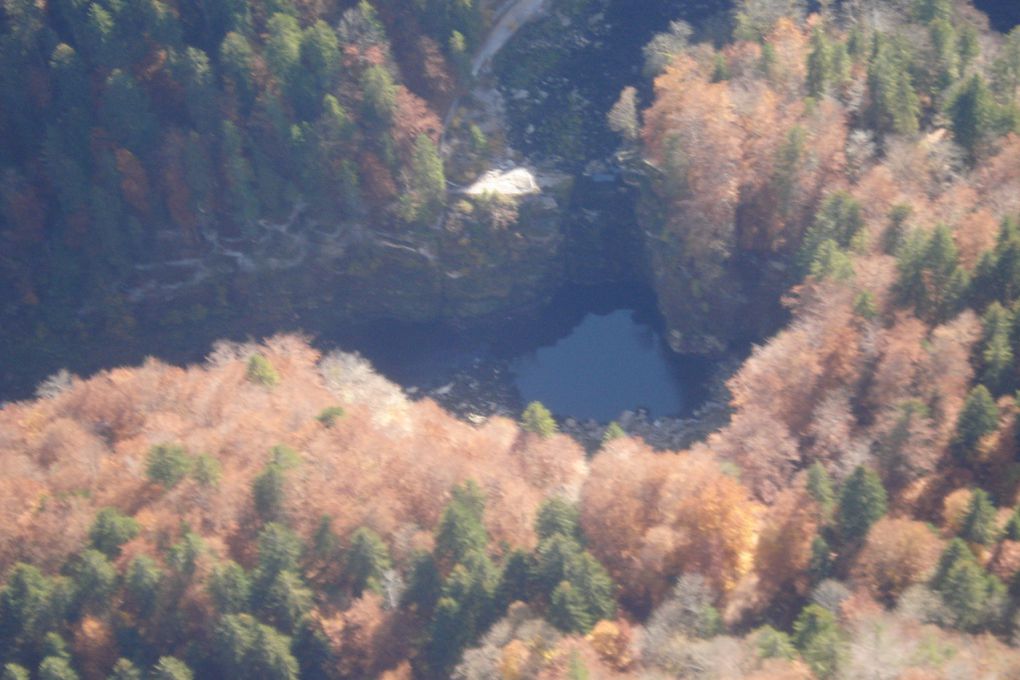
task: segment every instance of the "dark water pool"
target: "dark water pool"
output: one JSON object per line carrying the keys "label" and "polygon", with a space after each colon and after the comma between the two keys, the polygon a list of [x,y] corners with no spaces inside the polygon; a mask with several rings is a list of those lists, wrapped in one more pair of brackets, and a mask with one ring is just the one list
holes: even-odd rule
{"label": "dark water pool", "polygon": [[670,356],[668,348],[654,328],[642,322],[633,309],[619,309],[604,315],[587,314],[569,334],[551,345],[544,346],[517,358],[510,364],[513,380],[524,401],[538,400],[555,412],[581,418],[590,418],[604,422],[617,418],[621,412],[639,406],[647,408],[652,415],[673,415],[687,412],[689,403],[696,400],[697,376],[683,376],[681,362]]}
{"label": "dark water pool", "polygon": [[340,346],[362,352],[383,374],[416,394],[431,396],[458,413],[517,415],[527,402],[539,400],[559,416],[608,422],[627,410],[646,408],[652,416],[688,416],[707,399],[708,381],[715,364],[700,357],[679,357],[670,351],[661,336],[662,325],[651,290],[639,285],[617,284],[593,286],[573,286],[562,289],[538,315],[507,321],[495,329],[466,332],[439,325],[380,325],[368,332],[339,341]]}

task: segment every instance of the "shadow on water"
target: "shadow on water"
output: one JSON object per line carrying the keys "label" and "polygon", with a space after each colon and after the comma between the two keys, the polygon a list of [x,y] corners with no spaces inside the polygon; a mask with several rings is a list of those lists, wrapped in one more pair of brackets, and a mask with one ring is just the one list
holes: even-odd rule
{"label": "shadow on water", "polygon": [[416,394],[432,396],[456,412],[515,415],[527,401],[540,400],[558,415],[609,421],[625,410],[643,407],[656,416],[688,416],[705,401],[713,362],[699,357],[680,357],[671,352],[662,338],[663,325],[651,289],[637,284],[606,285],[565,287],[535,316],[509,321],[489,329],[462,331],[440,324],[417,325],[384,323],[324,338],[321,344],[359,350],[383,374]]}

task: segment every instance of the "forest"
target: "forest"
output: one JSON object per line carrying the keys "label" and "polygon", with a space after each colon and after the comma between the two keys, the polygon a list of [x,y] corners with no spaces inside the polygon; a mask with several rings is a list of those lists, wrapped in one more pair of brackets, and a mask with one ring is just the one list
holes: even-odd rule
{"label": "forest", "polygon": [[[643,72],[653,87],[650,101],[628,87],[608,114],[628,179],[638,186],[649,271],[676,350],[714,352],[779,306],[788,321],[754,349],[727,382],[731,414],[726,425],[685,451],[659,451],[611,423],[594,453],[560,431],[554,415],[536,401],[514,419],[460,420],[427,399],[414,400],[355,353],[317,350],[300,334],[217,344],[204,361],[183,367],[155,359],[82,378],[63,370],[40,383],[33,399],[0,404],[0,679],[7,680],[258,678],[508,679],[749,678],[760,680],[1020,678],[1020,27],[1000,35],[970,3],[947,0],[860,0],[819,3],[812,14],[797,0],[740,0],[729,15],[724,41],[676,21],[646,46]],[[299,195],[317,210],[354,210],[392,230],[426,229],[445,210],[438,112],[450,101],[487,19],[469,0],[360,3],[5,0],[0,49],[3,155],[0,293],[34,308],[41,337],[71,321],[47,301],[95,294],[168,227],[187,233],[211,214],[226,235]]]}

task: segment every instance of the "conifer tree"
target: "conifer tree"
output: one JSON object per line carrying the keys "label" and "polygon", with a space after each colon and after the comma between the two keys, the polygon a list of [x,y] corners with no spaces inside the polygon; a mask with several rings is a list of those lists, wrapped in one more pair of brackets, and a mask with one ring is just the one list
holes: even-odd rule
{"label": "conifer tree", "polygon": [[820,462],[816,461],[808,468],[807,477],[807,491],[819,505],[823,518],[827,518],[831,512],[835,502],[835,493],[833,489],[831,478],[828,472]]}
{"label": "conifer tree", "polygon": [[166,656],[160,658],[150,673],[151,680],[192,680],[193,674],[188,666],[182,661],[174,657]]}
{"label": "conifer tree", "polygon": [[859,465],[844,484],[840,497],[839,504],[836,514],[836,519],[841,538],[848,542],[856,542],[865,536],[873,523],[885,514],[887,507],[887,494],[878,475],[871,469]]}
{"label": "conifer tree", "polygon": [[548,409],[538,401],[529,403],[522,415],[521,426],[525,431],[534,433],[544,437],[550,436],[559,430],[554,419]]}
{"label": "conifer tree", "polygon": [[837,670],[844,652],[845,642],[844,637],[833,614],[817,604],[811,604],[804,608],[794,624],[792,640],[795,647],[800,651],[801,655],[818,677],[825,678],[833,676]]}
{"label": "conifer tree", "polygon": [[997,538],[998,531],[995,523],[996,509],[992,504],[989,495],[983,489],[975,489],[967,509],[961,529],[961,537],[968,542],[983,545],[988,545],[994,542]]}
{"label": "conifer tree", "polygon": [[833,77],[833,51],[828,39],[821,27],[817,27],[812,34],[810,45],[811,49],[808,56],[806,85],[809,96],[817,98],[824,94]]}
{"label": "conifer tree", "polygon": [[352,593],[355,597],[360,596],[365,589],[375,590],[379,589],[384,573],[392,567],[388,549],[381,537],[369,528],[361,527],[352,534],[350,546],[345,555],[344,564],[344,574],[350,585]]}
{"label": "conifer tree", "polygon": [[970,391],[958,418],[956,426],[956,431],[950,446],[951,451],[959,462],[973,463],[979,458],[978,445],[982,438],[995,431],[998,425],[998,409],[993,398],[987,388],[983,385],[978,385]]}
{"label": "conifer tree", "polygon": [[949,102],[947,109],[951,122],[954,138],[959,145],[964,148],[971,162],[975,162],[987,142],[993,134],[997,116],[996,105],[985,80],[978,74],[974,74],[963,86]]}
{"label": "conifer tree", "polygon": [[892,133],[909,135],[917,132],[920,109],[919,102],[912,83],[906,58],[900,47],[890,44],[889,40],[876,34],[871,60],[869,64],[867,81],[868,87],[868,106],[865,112],[869,125],[881,135]]}
{"label": "conifer tree", "polygon": [[548,617],[551,623],[561,630],[568,633],[586,633],[594,624],[581,594],[567,581],[563,581],[553,590],[550,600]]}
{"label": "conifer tree", "polygon": [[1012,390],[1015,385],[1013,362],[1014,358],[1010,337],[1013,321],[1011,313],[997,302],[993,302],[987,309],[982,319],[983,335],[979,349],[981,364],[981,381],[994,394],[1002,394]]}

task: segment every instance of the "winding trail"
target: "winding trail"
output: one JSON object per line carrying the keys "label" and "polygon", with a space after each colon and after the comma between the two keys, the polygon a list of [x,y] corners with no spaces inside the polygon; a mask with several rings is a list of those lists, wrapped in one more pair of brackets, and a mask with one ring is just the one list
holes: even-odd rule
{"label": "winding trail", "polygon": [[498,52],[521,27],[536,16],[543,10],[547,0],[511,0],[496,11],[497,18],[485,40],[473,58],[471,69],[472,76],[477,76]]}

